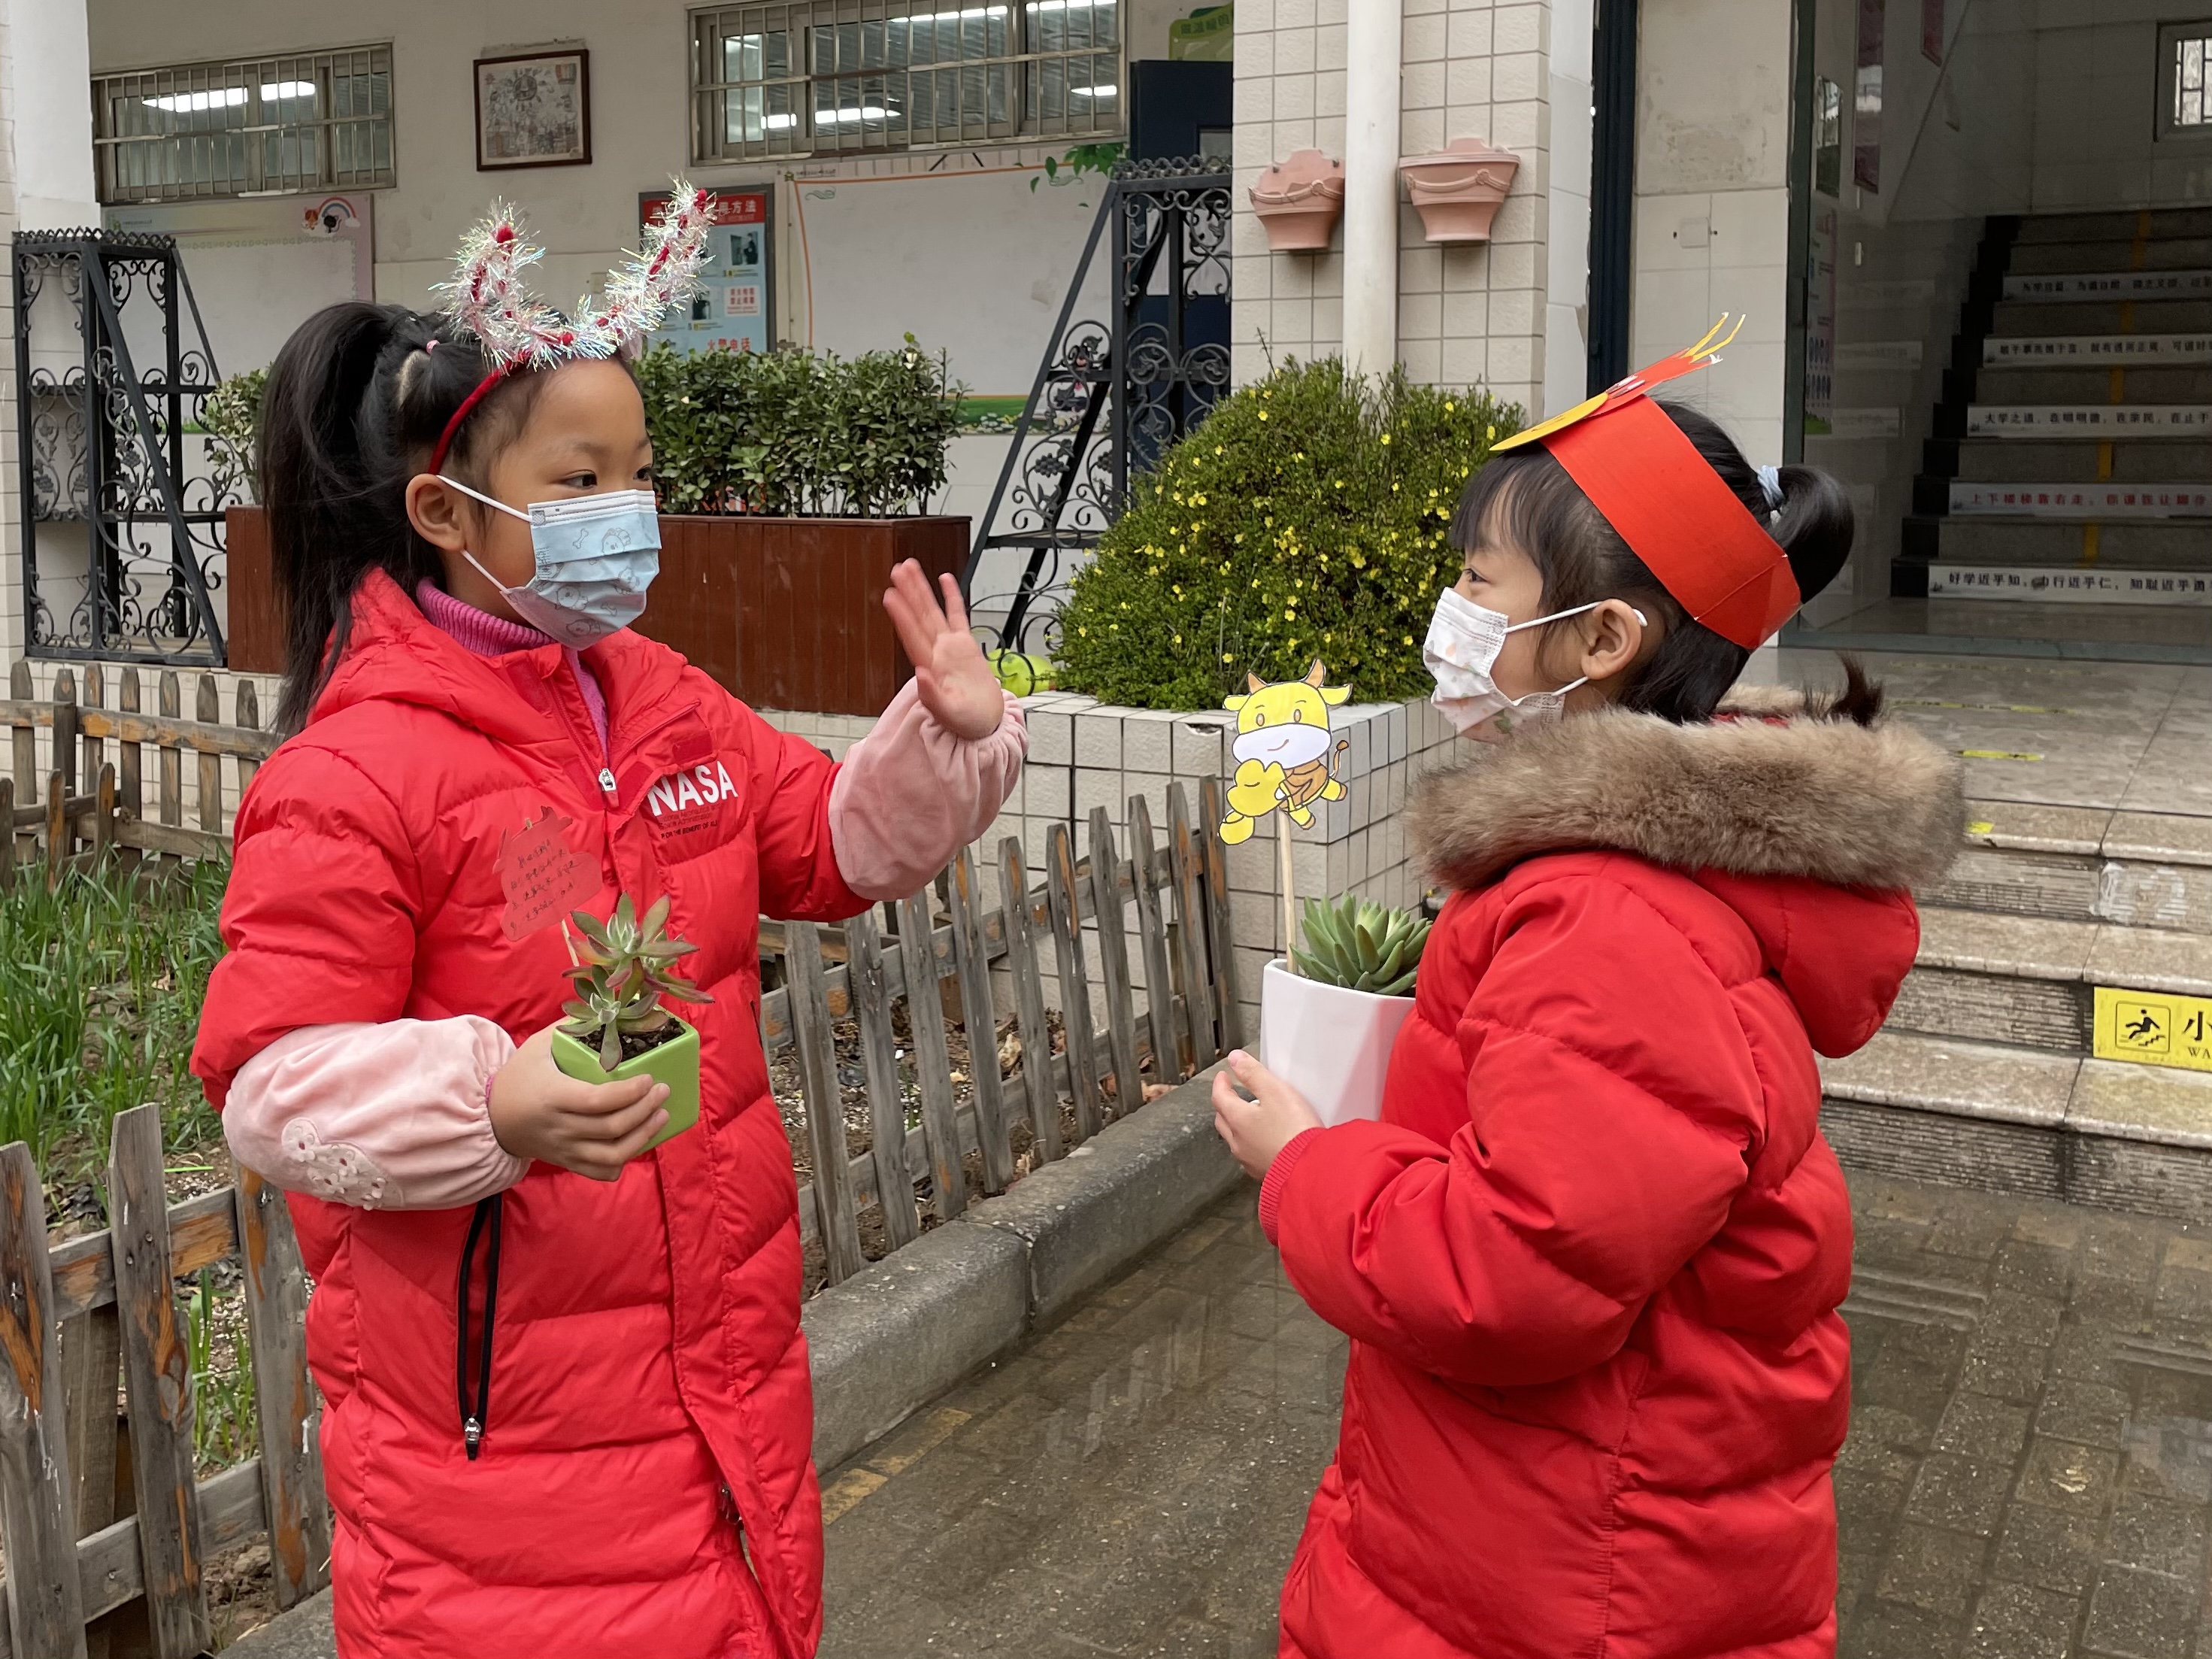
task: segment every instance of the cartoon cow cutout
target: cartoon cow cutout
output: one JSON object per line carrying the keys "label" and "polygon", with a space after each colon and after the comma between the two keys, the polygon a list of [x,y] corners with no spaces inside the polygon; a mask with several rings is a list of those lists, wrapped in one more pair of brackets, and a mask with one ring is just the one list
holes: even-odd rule
{"label": "cartoon cow cutout", "polygon": [[[1301,828],[1312,825],[1314,804],[1346,799],[1348,787],[1331,775],[1329,740],[1330,707],[1347,701],[1350,687],[1326,687],[1324,665],[1316,658],[1304,679],[1270,684],[1248,674],[1249,692],[1228,696],[1224,706],[1238,715],[1238,732],[1231,749],[1237,763],[1226,797],[1224,817],[1218,832],[1224,844],[1237,845],[1250,838],[1256,820],[1280,808]],[[1351,746],[1347,740],[1335,745],[1339,754]]]}

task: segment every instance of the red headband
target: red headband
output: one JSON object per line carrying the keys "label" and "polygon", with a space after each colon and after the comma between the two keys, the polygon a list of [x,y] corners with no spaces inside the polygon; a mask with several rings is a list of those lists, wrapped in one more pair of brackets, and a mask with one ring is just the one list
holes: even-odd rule
{"label": "red headband", "polygon": [[1752,650],[1774,635],[1802,601],[1785,552],[1662,408],[1647,396],[1651,388],[1716,362],[1714,340],[1726,318],[1697,345],[1632,374],[1600,396],[1495,447],[1500,452],[1538,442],[1554,456],[1625,542],[1692,619],[1732,642]]}
{"label": "red headband", "polygon": [[430,457],[428,471],[432,475],[439,474],[448,450],[465,420],[485,397],[511,373],[511,368],[495,368],[476,386],[456,410],[442,429]]}

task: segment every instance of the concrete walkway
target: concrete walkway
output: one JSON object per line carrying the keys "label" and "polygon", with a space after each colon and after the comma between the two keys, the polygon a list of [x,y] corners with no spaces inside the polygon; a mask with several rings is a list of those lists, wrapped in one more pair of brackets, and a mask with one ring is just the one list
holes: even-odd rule
{"label": "concrete walkway", "polygon": [[[2212,1222],[2184,1225],[1857,1175],[1853,1429],[1835,1476],[1842,1521],[1840,1659],[2212,1659]],[[829,1569],[824,1659],[1006,1655],[1030,1659],[1261,1659],[1273,1653],[1275,1597],[1313,1486],[1333,1448],[1345,1343],[1304,1309],[1257,1231],[1245,1189],[1000,1364],[956,1389],[825,1482]],[[231,1650],[246,1659],[328,1659],[327,1610],[305,1607]]]}
{"label": "concrete walkway", "polygon": [[[1860,1264],[1850,1304],[1856,1378],[1852,1436],[1840,1462],[1842,1659],[2212,1659],[2206,1556],[2212,1534],[2212,1231],[1862,1176],[1854,1181]],[[1253,1223],[1244,1192],[1076,1313],[830,1480],[828,1659],[907,1659],[912,1655],[1261,1656],[1274,1652],[1274,1598],[1314,1483],[1330,1453],[1345,1346],[1297,1302]]]}

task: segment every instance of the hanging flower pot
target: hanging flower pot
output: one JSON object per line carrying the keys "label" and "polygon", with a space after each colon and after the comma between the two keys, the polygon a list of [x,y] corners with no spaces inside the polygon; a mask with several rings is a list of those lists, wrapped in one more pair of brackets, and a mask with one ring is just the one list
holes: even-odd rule
{"label": "hanging flower pot", "polygon": [[1453,139],[1443,152],[1401,159],[1400,167],[1431,243],[1461,243],[1488,240],[1496,212],[1506,197],[1521,161],[1516,154],[1478,137]]}
{"label": "hanging flower pot", "polygon": [[1316,149],[1304,149],[1270,167],[1249,192],[1254,210],[1265,228],[1271,252],[1320,251],[1328,249],[1345,200],[1344,166]]}

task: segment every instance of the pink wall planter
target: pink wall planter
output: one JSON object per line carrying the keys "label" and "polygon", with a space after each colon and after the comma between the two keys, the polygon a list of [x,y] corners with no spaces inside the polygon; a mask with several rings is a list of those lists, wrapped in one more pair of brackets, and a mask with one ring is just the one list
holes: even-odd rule
{"label": "pink wall planter", "polygon": [[1400,167],[1431,243],[1461,243],[1488,240],[1498,209],[1506,197],[1521,161],[1514,152],[1492,146],[1485,139],[1469,137],[1452,140],[1443,152],[1401,159]]}
{"label": "pink wall planter", "polygon": [[1271,252],[1326,251],[1345,203],[1344,166],[1316,149],[1306,149],[1270,167],[1249,191],[1253,209],[1266,230]]}

